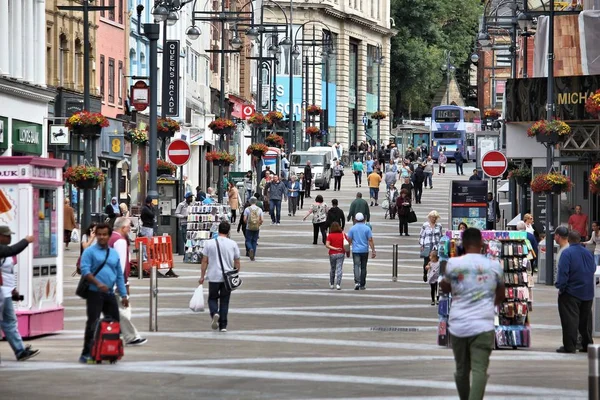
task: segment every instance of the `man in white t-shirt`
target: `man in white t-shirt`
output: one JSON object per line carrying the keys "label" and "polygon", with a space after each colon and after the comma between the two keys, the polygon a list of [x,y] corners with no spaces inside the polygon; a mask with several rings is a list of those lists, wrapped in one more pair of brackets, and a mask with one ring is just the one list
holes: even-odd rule
{"label": "man in white t-shirt", "polygon": [[228,315],[228,310],[231,292],[226,287],[224,281],[224,273],[234,270],[240,270],[241,266],[240,261],[240,253],[239,248],[236,242],[228,238],[231,226],[228,221],[222,221],[219,225],[219,234],[217,239],[206,241],[204,247],[201,268],[201,275],[199,283],[203,284],[206,276],[209,282],[208,304],[212,321],[211,326],[213,330],[219,329],[222,333],[227,331]]}
{"label": "man in white t-shirt", "polygon": [[[498,261],[489,259],[481,255],[482,243],[481,232],[475,228],[469,228],[463,232],[462,241],[466,255],[450,259],[447,264],[444,278],[440,285],[443,292],[452,294],[452,304],[449,317],[448,328],[451,334],[452,346],[456,364],[455,380],[459,396],[461,400],[483,399],[488,376],[487,371],[489,363],[489,358],[494,345],[494,328],[495,306],[503,301],[505,292],[503,278],[503,272]],[[473,377],[471,386],[470,377],[471,373]]]}

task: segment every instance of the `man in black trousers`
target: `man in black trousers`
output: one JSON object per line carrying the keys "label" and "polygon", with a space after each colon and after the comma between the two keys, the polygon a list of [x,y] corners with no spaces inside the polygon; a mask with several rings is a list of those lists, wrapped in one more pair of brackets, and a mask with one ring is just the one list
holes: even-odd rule
{"label": "man in black trousers", "polygon": [[311,188],[312,184],[312,174],[311,161],[307,159],[307,163],[304,169],[304,176],[303,187],[305,190],[305,198],[311,198],[310,193]]}

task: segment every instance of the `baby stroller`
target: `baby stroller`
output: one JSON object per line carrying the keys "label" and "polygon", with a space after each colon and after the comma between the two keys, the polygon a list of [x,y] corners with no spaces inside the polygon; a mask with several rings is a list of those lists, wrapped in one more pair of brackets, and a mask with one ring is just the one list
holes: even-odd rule
{"label": "baby stroller", "polygon": [[397,194],[393,197],[395,198],[390,198],[390,190],[386,191],[386,196],[381,205],[382,209],[385,211],[384,218],[385,219],[389,218],[388,217],[389,215],[390,219],[395,219],[395,216],[397,211],[396,200]]}

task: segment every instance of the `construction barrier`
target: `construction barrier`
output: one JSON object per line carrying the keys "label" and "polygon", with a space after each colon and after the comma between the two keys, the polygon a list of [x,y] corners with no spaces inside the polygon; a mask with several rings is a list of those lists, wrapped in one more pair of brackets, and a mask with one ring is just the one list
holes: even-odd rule
{"label": "construction barrier", "polygon": [[[170,236],[156,236],[151,238],[145,237],[138,237],[135,241],[135,248],[140,256],[138,258],[138,263],[141,262],[143,271],[148,272],[153,268],[162,269],[167,269],[171,271],[173,267],[173,259],[172,242]],[[144,251],[145,246],[146,260],[143,259]]]}

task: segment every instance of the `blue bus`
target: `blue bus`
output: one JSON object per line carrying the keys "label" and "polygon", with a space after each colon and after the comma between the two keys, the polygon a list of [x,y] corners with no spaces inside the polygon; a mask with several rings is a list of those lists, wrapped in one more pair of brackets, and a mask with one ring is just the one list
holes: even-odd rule
{"label": "blue bus", "polygon": [[457,149],[461,150],[463,156],[466,161],[475,159],[475,132],[481,130],[481,114],[479,108],[458,106],[452,105],[441,105],[433,108],[431,120],[431,154],[433,159],[437,160],[442,149],[449,160],[454,159],[454,154]]}

